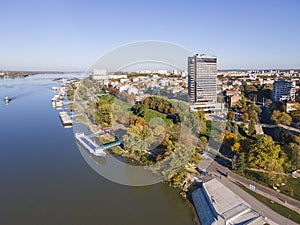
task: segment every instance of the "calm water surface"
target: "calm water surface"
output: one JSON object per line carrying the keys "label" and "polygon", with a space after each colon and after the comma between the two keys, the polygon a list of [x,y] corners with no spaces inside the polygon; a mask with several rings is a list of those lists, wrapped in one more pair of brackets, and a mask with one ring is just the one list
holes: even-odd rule
{"label": "calm water surface", "polygon": [[[0,80],[0,165],[0,225],[98,225],[174,225],[192,225],[194,216],[187,203],[179,196],[178,191],[171,188],[165,184],[160,184],[144,187],[130,187],[117,184],[109,181],[95,173],[88,165],[81,155],[74,140],[73,129],[63,129],[58,116],[58,111],[52,108],[51,99],[54,94],[50,88],[58,84],[53,79],[63,75],[36,75],[27,78]],[[14,98],[8,106],[3,103],[3,98],[7,95]]]}

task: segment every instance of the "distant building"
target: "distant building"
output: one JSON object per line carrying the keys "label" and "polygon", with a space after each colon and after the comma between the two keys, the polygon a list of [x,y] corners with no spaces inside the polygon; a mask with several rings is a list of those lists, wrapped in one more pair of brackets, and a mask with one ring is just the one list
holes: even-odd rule
{"label": "distant building", "polygon": [[105,77],[106,77],[108,73],[107,69],[103,68],[101,69],[94,69],[93,72],[92,78],[96,80],[105,79]]}
{"label": "distant building", "polygon": [[227,97],[229,106],[232,107],[238,103],[241,99],[241,95],[235,94],[236,95],[231,95]]}
{"label": "distant building", "polygon": [[92,79],[97,80],[103,80],[101,81],[108,79],[127,79],[127,75],[125,74],[109,74],[107,70],[108,69],[102,68],[104,69],[95,69],[93,70]]}
{"label": "distant building", "polygon": [[275,101],[281,101],[290,100],[294,100],[295,98],[296,89],[295,88],[296,85],[294,81],[280,80],[273,82],[273,84],[272,99]]}
{"label": "distant building", "polygon": [[159,70],[155,71],[156,73],[161,74],[169,74],[168,70]]}
{"label": "distant building", "polygon": [[205,111],[213,111],[217,110],[217,57],[212,56],[200,55],[197,54],[191,57],[188,57],[188,94],[190,98],[191,103],[190,107],[192,111],[196,111],[198,108],[202,108]]}
{"label": "distant building", "polygon": [[289,112],[293,111],[297,110],[297,106],[300,104],[297,102],[291,101],[287,101],[289,102],[286,102],[286,109],[287,113],[291,113]]}

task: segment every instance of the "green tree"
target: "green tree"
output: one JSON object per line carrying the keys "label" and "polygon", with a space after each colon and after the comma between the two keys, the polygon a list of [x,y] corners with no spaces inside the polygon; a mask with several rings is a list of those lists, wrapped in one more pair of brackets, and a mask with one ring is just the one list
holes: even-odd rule
{"label": "green tree", "polygon": [[249,117],[250,121],[251,119],[255,121],[255,123],[257,123],[259,119],[258,118],[258,114],[255,110],[251,110],[249,113]]}
{"label": "green tree", "polygon": [[274,110],[278,110],[282,112],[286,112],[286,106],[283,102],[279,101],[278,100],[275,104]]}
{"label": "green tree", "polygon": [[250,119],[248,126],[248,135],[252,136],[256,134],[256,126],[255,128],[256,124],[254,119]]}
{"label": "green tree", "polygon": [[249,108],[249,112],[251,112],[253,110],[257,112],[259,115],[262,111],[261,108],[255,104],[252,103]]}
{"label": "green tree", "polygon": [[293,170],[299,169],[300,167],[300,148],[299,144],[292,142],[285,146],[284,145],[284,149],[287,156],[290,162],[291,168]]}
{"label": "green tree", "polygon": [[282,171],[282,167],[284,160],[282,156],[281,149],[279,145],[275,144],[271,137],[267,136],[265,136],[262,138],[257,142],[253,144],[250,148],[249,154],[248,158],[250,167],[259,168],[261,168],[270,171]]}
{"label": "green tree", "polygon": [[300,110],[294,110],[296,111],[292,111],[290,114],[290,116],[291,116],[293,121],[299,125],[300,123]]}
{"label": "green tree", "polygon": [[134,104],[136,105],[132,106],[132,109],[131,109],[134,114],[141,117],[145,117],[144,116],[147,110],[146,106],[139,104]]}
{"label": "green tree", "polygon": [[233,169],[240,173],[244,173],[244,172],[247,167],[247,162],[246,155],[243,151],[239,156],[235,156],[233,160]]}
{"label": "green tree", "polygon": [[227,115],[227,119],[232,122],[233,120],[234,122],[235,117],[235,113],[233,112],[228,112]]}
{"label": "green tree", "polygon": [[98,106],[97,110],[95,111],[94,118],[95,123],[102,126],[103,127],[108,127],[112,125],[112,106],[109,104],[103,104],[105,105]]}
{"label": "green tree", "polygon": [[244,123],[248,122],[249,118],[249,114],[246,112],[245,112],[241,115],[241,119],[242,119]]}
{"label": "green tree", "polygon": [[284,112],[282,112],[278,110],[274,110],[272,114],[271,119],[273,121],[277,124],[288,125],[290,125],[292,121],[292,117],[286,113]]}

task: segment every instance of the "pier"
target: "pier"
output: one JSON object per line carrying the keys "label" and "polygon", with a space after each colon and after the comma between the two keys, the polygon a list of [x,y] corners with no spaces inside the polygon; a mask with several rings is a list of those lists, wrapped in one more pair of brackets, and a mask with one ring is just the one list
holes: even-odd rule
{"label": "pier", "polygon": [[72,120],[70,116],[69,116],[67,112],[59,112],[59,115],[63,125],[66,126],[72,126]]}
{"label": "pier", "polygon": [[121,144],[121,141],[118,140],[113,142],[108,143],[100,146],[90,139],[90,137],[85,135],[84,133],[75,133],[75,137],[77,141],[91,153],[97,156],[106,156],[106,154],[105,150],[115,147]]}
{"label": "pier", "polygon": [[66,95],[66,91],[65,88],[59,87],[52,87],[52,90],[58,93],[56,94],[55,95],[51,100],[52,101],[52,105],[54,108],[61,109],[64,105],[63,99],[64,100]]}

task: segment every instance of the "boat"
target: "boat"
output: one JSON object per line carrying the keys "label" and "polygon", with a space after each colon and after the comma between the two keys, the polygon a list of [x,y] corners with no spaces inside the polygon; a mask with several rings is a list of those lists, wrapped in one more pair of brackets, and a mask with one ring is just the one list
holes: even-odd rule
{"label": "boat", "polygon": [[7,96],[5,96],[4,98],[4,102],[7,106],[10,102],[11,100],[12,99]]}
{"label": "boat", "polygon": [[52,90],[55,91],[59,91],[60,89],[60,87],[57,87],[56,86],[52,87]]}
{"label": "boat", "polygon": [[73,124],[71,117],[67,114],[69,113],[62,111],[64,112],[59,112],[59,115],[63,125],[65,126],[72,127],[72,122]]}

